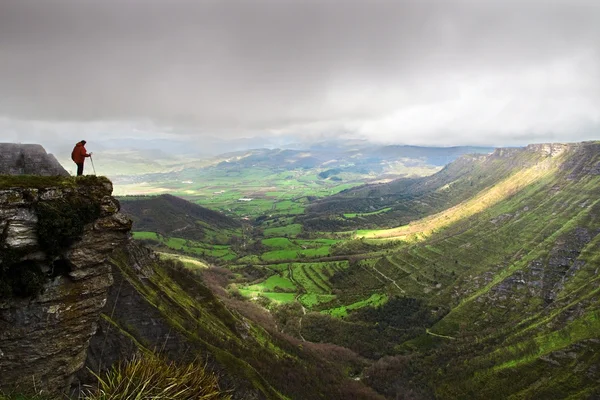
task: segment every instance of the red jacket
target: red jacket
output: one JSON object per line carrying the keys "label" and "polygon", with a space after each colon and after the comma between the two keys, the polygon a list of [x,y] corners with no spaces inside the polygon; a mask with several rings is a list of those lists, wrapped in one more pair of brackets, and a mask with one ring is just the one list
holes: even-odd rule
{"label": "red jacket", "polygon": [[75,146],[72,152],[72,159],[76,164],[80,164],[85,162],[85,157],[89,157],[90,156],[87,152],[83,143],[79,142],[75,145]]}

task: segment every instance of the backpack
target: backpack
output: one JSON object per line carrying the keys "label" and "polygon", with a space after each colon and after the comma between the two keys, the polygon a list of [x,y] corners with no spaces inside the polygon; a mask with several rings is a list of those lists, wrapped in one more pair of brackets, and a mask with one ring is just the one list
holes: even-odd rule
{"label": "backpack", "polygon": [[75,162],[76,152],[79,151],[77,144],[80,144],[78,143],[77,143],[74,148],[71,155],[71,159]]}

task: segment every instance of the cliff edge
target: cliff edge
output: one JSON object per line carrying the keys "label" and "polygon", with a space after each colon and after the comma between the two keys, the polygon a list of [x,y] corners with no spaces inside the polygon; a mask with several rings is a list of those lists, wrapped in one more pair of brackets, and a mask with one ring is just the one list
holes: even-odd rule
{"label": "cliff edge", "polygon": [[[131,221],[119,212],[119,203],[112,196],[112,183],[104,177],[24,176],[0,175],[0,389],[54,396],[67,392],[75,373],[84,366],[89,340],[96,330],[98,317],[107,299],[107,292],[112,283],[111,268],[106,259],[113,250],[125,241],[131,226]],[[41,174],[46,175],[49,169],[42,166]],[[4,158],[0,165],[10,164]]]}

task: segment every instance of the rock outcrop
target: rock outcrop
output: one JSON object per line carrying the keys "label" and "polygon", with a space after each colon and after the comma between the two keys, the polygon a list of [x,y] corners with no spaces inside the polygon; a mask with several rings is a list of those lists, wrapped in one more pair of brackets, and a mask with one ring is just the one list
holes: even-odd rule
{"label": "rock outcrop", "polygon": [[60,164],[52,154],[48,154],[42,146],[37,144],[24,144],[0,143],[0,174],[15,175],[36,175],[51,176],[55,175],[66,176],[70,175]]}
{"label": "rock outcrop", "polygon": [[[43,177],[34,177],[35,187],[28,186],[27,177],[4,177],[0,192],[0,389],[29,393],[33,392],[56,396],[68,390],[74,374],[84,366],[89,341],[97,328],[97,321],[107,299],[107,292],[113,281],[110,265],[105,261],[110,253],[125,241],[131,226],[131,221],[119,212],[119,204],[111,195],[113,186],[107,179],[94,177],[68,178],[49,177],[47,186]],[[51,163],[41,167],[42,175],[52,170]],[[43,213],[56,213],[57,217],[51,214],[51,220]],[[9,163],[2,159],[2,168]]]}

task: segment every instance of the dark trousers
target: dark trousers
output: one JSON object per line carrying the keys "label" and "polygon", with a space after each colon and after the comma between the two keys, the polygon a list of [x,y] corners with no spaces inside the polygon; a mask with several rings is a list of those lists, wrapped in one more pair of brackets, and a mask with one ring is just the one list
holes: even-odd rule
{"label": "dark trousers", "polygon": [[77,163],[77,176],[79,176],[83,175],[84,163]]}

